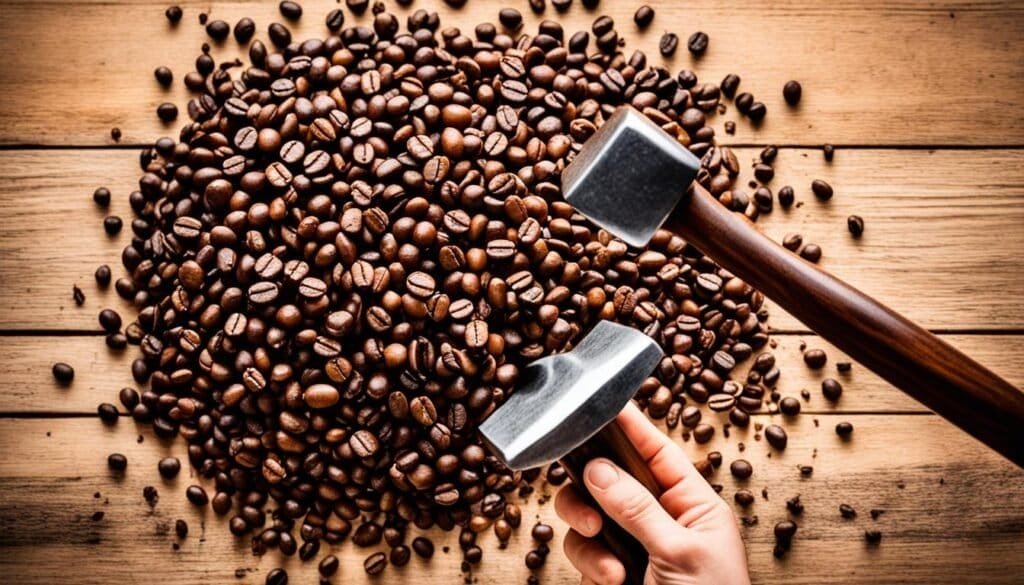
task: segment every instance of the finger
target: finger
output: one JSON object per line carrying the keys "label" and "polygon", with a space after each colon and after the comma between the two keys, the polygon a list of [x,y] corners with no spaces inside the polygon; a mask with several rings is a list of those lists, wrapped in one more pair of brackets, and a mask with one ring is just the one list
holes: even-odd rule
{"label": "finger", "polygon": [[648,465],[656,481],[665,492],[661,499],[662,504],[671,516],[678,518],[688,509],[720,499],[704,478],[695,468],[686,454],[679,445],[653,425],[650,421],[631,401],[618,416],[617,421],[642,458]]}
{"label": "finger", "polygon": [[637,539],[646,548],[653,553],[661,549],[666,542],[681,538],[683,529],[646,488],[630,475],[606,458],[596,458],[587,464],[584,471],[584,483],[599,506],[606,512],[609,517]]}
{"label": "finger", "polygon": [[598,541],[583,536],[574,530],[570,530],[563,540],[563,546],[566,556],[583,577],[582,583],[590,582],[596,585],[621,585],[624,581],[626,576],[624,566],[602,545]]}
{"label": "finger", "polygon": [[558,491],[555,498],[555,508],[557,515],[574,530],[587,537],[593,537],[599,533],[602,525],[602,520],[598,511],[584,502],[576,488],[571,485],[567,485]]}

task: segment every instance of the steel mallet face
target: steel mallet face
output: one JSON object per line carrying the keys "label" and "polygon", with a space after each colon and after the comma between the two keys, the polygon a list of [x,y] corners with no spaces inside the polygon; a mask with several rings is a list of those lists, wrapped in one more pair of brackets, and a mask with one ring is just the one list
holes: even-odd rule
{"label": "steel mallet face", "polygon": [[490,415],[478,429],[493,453],[512,469],[525,469],[540,466],[560,459],[585,442],[614,419],[657,365],[664,354],[655,341],[638,330],[608,321],[601,321],[569,352],[544,357],[530,364],[524,371],[518,388],[503,405]]}
{"label": "steel mallet face", "polygon": [[645,246],[683,196],[700,169],[700,160],[644,115],[628,105],[619,108],[588,141],[562,174],[562,189],[564,198],[589,219],[631,245]]}

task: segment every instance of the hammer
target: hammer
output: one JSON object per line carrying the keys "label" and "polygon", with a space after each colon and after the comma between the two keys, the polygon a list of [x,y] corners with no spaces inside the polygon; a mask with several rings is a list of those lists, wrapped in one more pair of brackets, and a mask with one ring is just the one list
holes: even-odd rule
{"label": "hammer", "polygon": [[[832,344],[898,388],[1018,465],[1024,467],[1024,393],[942,340],[872,298],[776,244],[719,203],[696,181],[700,160],[640,112],[624,105],[587,141],[561,175],[564,198],[588,218],[632,246],[643,247],[663,225],[736,276],[762,292]],[[527,381],[479,427],[493,451],[514,470],[560,460],[578,486],[586,462],[598,455],[611,457],[658,496],[659,488],[613,419],[662,355],[653,341],[627,327],[601,322],[569,353],[544,358],[526,369]],[[602,538],[626,567],[629,583],[642,583],[647,553],[627,534],[605,517]]]}

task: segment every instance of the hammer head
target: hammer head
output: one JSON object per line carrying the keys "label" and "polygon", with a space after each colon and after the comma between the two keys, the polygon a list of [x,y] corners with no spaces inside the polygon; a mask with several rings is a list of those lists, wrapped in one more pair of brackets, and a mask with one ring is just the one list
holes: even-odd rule
{"label": "hammer head", "polygon": [[646,245],[694,180],[700,167],[700,160],[644,115],[629,106],[621,106],[586,143],[562,174],[562,190],[565,199],[594,223],[606,229],[629,244],[638,247]]}
{"label": "hammer head", "polygon": [[518,389],[503,405],[492,413],[478,429],[493,453],[512,469],[526,469],[543,465],[560,459],[587,440],[615,418],[663,356],[661,349],[650,337],[635,329],[608,321],[601,321],[571,351],[538,359],[525,369]]}

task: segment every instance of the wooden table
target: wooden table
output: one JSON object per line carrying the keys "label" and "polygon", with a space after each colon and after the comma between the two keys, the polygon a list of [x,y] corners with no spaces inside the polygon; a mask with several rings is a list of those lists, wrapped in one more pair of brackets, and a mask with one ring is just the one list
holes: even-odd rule
{"label": "wooden table", "polygon": [[[97,311],[104,306],[128,309],[111,291],[97,291],[91,273],[100,262],[116,265],[129,231],[107,238],[90,193],[103,184],[115,193],[111,212],[130,218],[126,199],[138,176],[136,148],[160,135],[177,133],[153,115],[158,102],[187,99],[181,80],[205,39],[196,17],[203,10],[233,23],[244,14],[254,16],[261,30],[279,17],[272,1],[184,1],[185,19],[172,31],[162,14],[168,2],[80,0],[1,1],[0,10],[0,439],[0,572],[7,583],[262,583],[267,571],[283,562],[295,583],[315,583],[315,568],[273,555],[255,558],[228,534],[224,519],[194,511],[182,496],[192,472],[166,483],[154,472],[157,459],[171,452],[185,458],[182,442],[163,442],[124,419],[113,429],[98,422],[95,407],[129,384],[128,355],[109,352],[98,335]],[[682,48],[668,66],[691,67],[712,82],[733,71],[768,107],[769,117],[757,131],[740,120],[736,136],[719,135],[750,162],[763,144],[780,145],[777,184],[794,184],[804,205],[758,222],[775,239],[795,230],[825,247],[822,265],[924,324],[1019,385],[1024,380],[1024,123],[1024,56],[1020,48],[1024,6],[1013,1],[751,0],[741,3],[651,1],[658,13],[649,31],[641,35],[630,20],[637,3],[604,0],[622,35],[657,61],[657,38],[663,30],[710,33],[710,50],[698,63]],[[820,398],[820,378],[800,363],[799,344],[829,347],[777,308],[772,313],[785,394],[812,391],[804,414],[790,424],[790,447],[774,456],[748,432],[717,437],[709,448],[684,443],[694,459],[715,448],[731,461],[743,443],[756,471],[746,486],[769,494],[743,514],[757,515],[759,523],[743,529],[755,583],[1020,583],[1024,578],[1024,473],[862,369],[841,378],[847,391],[835,407]],[[495,552],[493,534],[481,536],[488,553],[474,573],[480,583],[525,583],[523,560],[535,514],[564,532],[550,505],[533,496],[526,505],[526,524],[504,553]],[[432,534],[454,551],[385,572],[380,581],[460,582],[454,535]],[[783,501],[798,493],[806,506],[792,551],[783,561],[772,558],[771,526],[787,516]],[[477,0],[458,13],[424,0],[413,6],[441,8],[443,22],[469,27],[496,16],[499,5]],[[323,34],[323,15],[335,2],[305,0],[306,16],[295,34]],[[542,577],[548,583],[575,582],[576,576],[556,544]],[[341,546],[344,582],[364,582],[361,561],[370,551]],[[48,369],[57,359],[73,363],[78,375],[70,389],[55,386]],[[804,100],[795,111],[782,103],[781,86],[792,77],[804,83]],[[807,195],[810,180],[828,179],[838,195],[823,205]],[[594,17],[577,4],[562,20],[569,31],[587,28]],[[110,475],[105,458],[114,451],[128,455],[130,467],[122,480]],[[174,90],[160,90],[151,74],[159,64],[170,65],[177,77]],[[868,225],[863,239],[853,240],[845,230],[849,213],[862,214]],[[177,552],[173,550],[173,521],[185,517],[192,530]],[[712,477],[730,502],[737,485],[724,470]],[[143,485],[158,485],[161,501],[151,512],[141,497]],[[853,439],[843,443],[832,430],[839,420],[855,424]],[[869,527],[883,531],[881,546],[866,546],[862,532]],[[834,163],[826,165],[818,147],[826,141],[838,146]],[[84,307],[76,307],[70,294],[75,282],[87,293]],[[857,508],[856,520],[840,519],[840,502]],[[220,58],[238,51],[231,40],[213,51]],[[524,1],[516,0],[530,27],[537,22]],[[115,125],[125,134],[117,145],[108,134]],[[716,129],[737,116],[731,111],[715,120]],[[814,465],[812,477],[800,477],[800,464]],[[874,522],[868,509],[886,510]]]}

